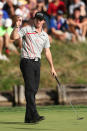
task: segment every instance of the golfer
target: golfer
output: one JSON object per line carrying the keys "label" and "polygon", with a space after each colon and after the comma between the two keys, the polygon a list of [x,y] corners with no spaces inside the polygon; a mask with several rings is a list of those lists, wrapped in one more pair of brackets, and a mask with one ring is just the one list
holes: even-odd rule
{"label": "golfer", "polygon": [[51,56],[49,39],[47,33],[44,32],[42,28],[43,24],[44,24],[45,20],[44,14],[40,12],[35,13],[34,24],[33,26],[26,26],[22,28],[20,28],[20,27],[22,23],[22,18],[19,16],[17,16],[16,24],[14,30],[12,32],[11,36],[10,36],[12,40],[16,40],[17,39],[22,38],[22,44],[21,55],[20,68],[23,75],[25,86],[25,91],[26,105],[25,122],[26,123],[35,123],[40,121],[44,119],[44,116],[40,116],[37,111],[35,101],[35,96],[38,90],[40,78],[40,65],[41,53],[44,47],[45,54],[50,66],[51,70],[51,74],[54,76],[56,76],[57,75],[54,68],[52,60],[52,56]]}

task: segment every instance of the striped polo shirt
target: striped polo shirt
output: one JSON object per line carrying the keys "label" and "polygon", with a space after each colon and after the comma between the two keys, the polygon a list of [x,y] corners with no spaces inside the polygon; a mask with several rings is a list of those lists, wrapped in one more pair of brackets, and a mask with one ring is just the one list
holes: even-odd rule
{"label": "striped polo shirt", "polygon": [[22,39],[22,43],[21,56],[22,58],[26,58],[33,59],[39,57],[37,58],[41,58],[41,53],[44,47],[45,48],[49,48],[50,46],[49,38],[48,37],[47,33],[42,30],[41,33],[37,33],[36,30],[35,26],[28,26],[21,28],[18,33],[19,35]]}

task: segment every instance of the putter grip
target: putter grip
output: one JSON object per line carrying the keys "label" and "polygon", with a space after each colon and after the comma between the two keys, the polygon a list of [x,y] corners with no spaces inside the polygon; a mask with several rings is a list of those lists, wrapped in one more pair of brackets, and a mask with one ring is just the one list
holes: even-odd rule
{"label": "putter grip", "polygon": [[59,86],[61,86],[61,85],[56,75],[55,78]]}

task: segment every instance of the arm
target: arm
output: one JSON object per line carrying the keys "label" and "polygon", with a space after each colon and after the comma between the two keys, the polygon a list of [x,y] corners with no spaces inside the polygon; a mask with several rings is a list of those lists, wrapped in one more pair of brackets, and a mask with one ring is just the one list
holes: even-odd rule
{"label": "arm", "polygon": [[55,35],[57,35],[56,29],[55,28],[51,28],[52,33]]}
{"label": "arm", "polygon": [[82,28],[83,24],[84,23],[76,23],[73,19],[69,18],[67,21],[68,25],[73,27],[77,27]]}
{"label": "arm", "polygon": [[71,18],[70,17],[67,21],[68,25],[77,26],[78,24]]}
{"label": "arm", "polygon": [[77,25],[80,29],[84,28],[82,27],[87,25],[87,18],[84,18],[82,22],[77,24]]}
{"label": "arm", "polygon": [[49,63],[51,69],[51,73],[53,76],[57,76],[56,71],[55,71],[52,59],[52,56],[49,48],[45,48],[44,51],[45,51],[45,55]]}
{"label": "arm", "polygon": [[59,36],[60,36],[55,28],[51,28],[52,33],[55,37],[59,38]]}
{"label": "arm", "polygon": [[20,25],[22,24],[22,17],[18,16],[17,15],[16,21],[16,25],[14,29],[11,34],[10,38],[13,40],[19,39],[20,37],[18,33]]}
{"label": "arm", "polygon": [[65,33],[60,30],[55,30],[57,29],[53,28],[51,30],[54,36],[59,39],[62,40],[64,40],[66,36],[65,37]]}
{"label": "arm", "polygon": [[80,25],[83,26],[87,25],[87,18],[84,18],[82,22],[81,21]]}
{"label": "arm", "polygon": [[62,33],[58,33],[60,32],[56,29],[55,21],[56,23],[56,20],[52,18],[50,21],[50,26],[52,34],[56,37],[59,38],[60,35],[62,35]]}

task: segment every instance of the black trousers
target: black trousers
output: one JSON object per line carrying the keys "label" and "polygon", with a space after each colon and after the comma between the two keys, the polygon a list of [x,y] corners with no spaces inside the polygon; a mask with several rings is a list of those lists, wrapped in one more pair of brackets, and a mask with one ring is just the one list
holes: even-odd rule
{"label": "black trousers", "polygon": [[36,61],[24,58],[22,60],[21,58],[20,64],[20,68],[23,75],[25,86],[25,90],[26,106],[25,121],[29,121],[39,116],[39,115],[36,108],[35,100],[35,96],[38,90],[40,78],[40,61]]}

